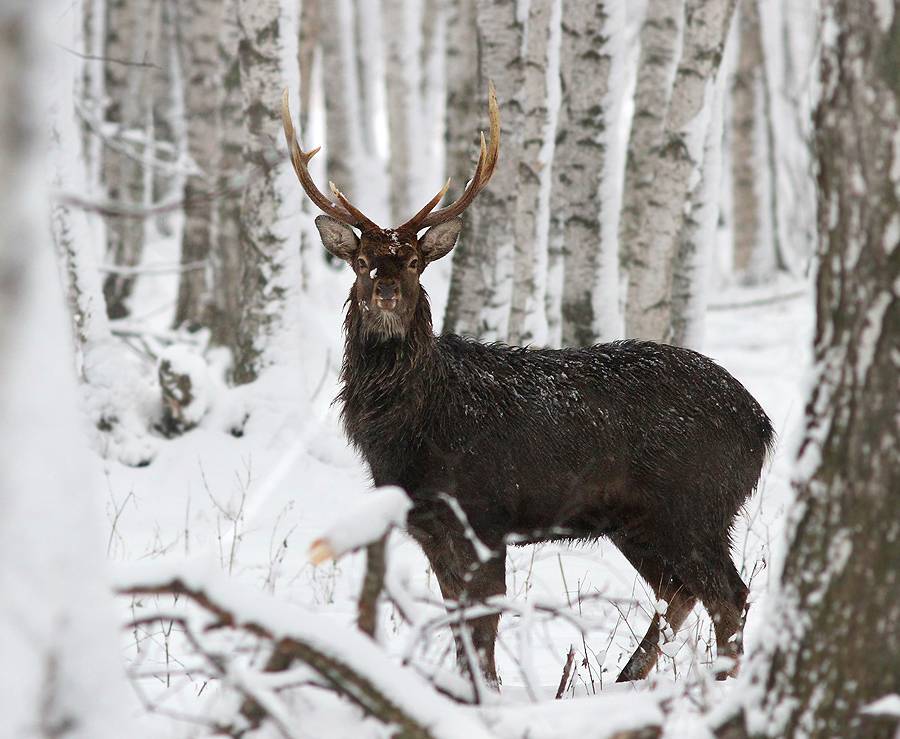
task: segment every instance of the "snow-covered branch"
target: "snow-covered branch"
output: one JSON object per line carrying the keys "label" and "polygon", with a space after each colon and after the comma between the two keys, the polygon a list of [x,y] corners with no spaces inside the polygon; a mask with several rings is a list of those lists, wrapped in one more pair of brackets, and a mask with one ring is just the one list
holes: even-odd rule
{"label": "snow-covered branch", "polygon": [[342,631],[327,619],[277,601],[227,578],[213,561],[186,560],[179,562],[160,561],[143,567],[131,566],[119,572],[115,585],[121,595],[183,595],[215,617],[215,627],[242,630],[273,642],[288,662],[298,661],[310,667],[327,686],[362,709],[365,713],[399,729],[397,736],[439,739],[457,737],[472,739],[489,736],[487,730],[478,717],[441,696],[413,671],[393,664],[372,640],[351,630]]}

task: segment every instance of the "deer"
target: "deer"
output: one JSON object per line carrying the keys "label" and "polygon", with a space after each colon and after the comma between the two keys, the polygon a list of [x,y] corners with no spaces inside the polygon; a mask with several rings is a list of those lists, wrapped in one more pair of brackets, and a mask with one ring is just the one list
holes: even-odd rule
{"label": "deer", "polygon": [[[302,152],[292,125],[287,90],[282,100],[283,126],[292,164],[306,195],[323,214],[314,218],[324,249],[350,266],[355,276],[346,304],[339,399],[344,432],[369,467],[374,486],[397,485],[412,499],[406,529],[425,553],[447,606],[496,602],[506,596],[506,547],[550,540],[611,540],[666,608],[653,616],[649,628],[618,677],[618,682],[645,679],[658,661],[663,627],[677,631],[699,600],[713,619],[718,656],[728,658],[716,678],[737,675],[748,590],[732,560],[732,532],[736,517],[757,486],[775,439],[772,423],[760,405],[739,381],[708,357],[684,347],[633,339],[579,348],[522,348],[434,331],[428,295],[419,281],[425,268],[454,249],[465,212],[491,179],[499,156],[500,118],[495,89],[489,84],[489,146],[481,133],[481,150],[473,177],[456,201],[436,210],[451,182],[399,228],[381,228],[363,214],[330,182],[334,202],[315,186],[307,165],[318,149]],[[455,632],[459,669],[499,690],[495,651],[501,608],[464,619],[465,633]]]}

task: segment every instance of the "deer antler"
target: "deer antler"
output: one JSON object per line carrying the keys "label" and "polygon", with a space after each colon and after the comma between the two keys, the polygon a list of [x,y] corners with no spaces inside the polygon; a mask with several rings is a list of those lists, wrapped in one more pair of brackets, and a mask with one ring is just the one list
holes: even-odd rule
{"label": "deer antler", "polygon": [[332,191],[336,196],[341,205],[336,205],[317,188],[308,170],[308,162],[322,147],[304,153],[300,148],[291,120],[288,87],[283,93],[282,110],[282,120],[286,139],[292,163],[299,180],[308,197],[317,207],[333,218],[364,231],[381,230],[378,226],[353,206],[347,200],[337,189],[333,183],[329,183]]}
{"label": "deer antler", "polygon": [[474,199],[488,183],[496,167],[499,153],[500,123],[499,109],[493,84],[489,80],[490,136],[490,148],[486,147],[484,133],[481,134],[481,151],[475,173],[467,188],[457,201],[452,204],[432,213],[433,208],[439,203],[449,187],[449,179],[441,191],[413,217],[397,230],[408,230],[416,232],[449,220],[460,215],[470,206]]}

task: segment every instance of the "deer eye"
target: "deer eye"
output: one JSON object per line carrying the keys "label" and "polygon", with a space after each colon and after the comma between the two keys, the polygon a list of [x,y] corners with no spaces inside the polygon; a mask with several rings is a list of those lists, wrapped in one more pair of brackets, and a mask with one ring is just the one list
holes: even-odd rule
{"label": "deer eye", "polygon": [[410,261],[410,262],[408,266],[409,269],[417,269],[418,267],[418,260],[419,259],[415,258]]}
{"label": "deer eye", "polygon": [[366,261],[364,260],[366,259],[358,258],[357,263],[358,269],[363,271],[367,270],[368,266]]}

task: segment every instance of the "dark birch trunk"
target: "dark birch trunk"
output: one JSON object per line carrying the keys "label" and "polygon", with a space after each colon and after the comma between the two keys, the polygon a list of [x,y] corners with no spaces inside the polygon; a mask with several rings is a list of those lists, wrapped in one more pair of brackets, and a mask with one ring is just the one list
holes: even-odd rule
{"label": "dark birch trunk", "polygon": [[[121,201],[134,205],[142,205],[147,199],[144,167],[150,134],[153,100],[151,85],[154,65],[160,64],[151,43],[156,36],[159,7],[150,0],[109,0],[106,6],[105,90],[108,101],[104,121],[115,126],[115,133],[107,140],[103,158],[102,170],[107,197],[112,201]],[[134,287],[135,277],[130,269],[139,264],[143,252],[145,223],[142,218],[110,218],[107,223],[107,263],[110,269],[105,279],[103,289],[109,318],[122,318],[129,315],[128,299]],[[115,267],[126,267],[124,272],[117,272]]]}
{"label": "dark birch trunk", "polygon": [[763,66],[763,55],[758,6],[756,0],[743,0],[739,6],[739,34],[740,52],[732,90],[733,114],[732,126],[734,247],[733,268],[735,272],[746,274],[751,267],[761,239],[761,226],[758,164],[762,161],[760,156],[761,132],[759,117]]}
{"label": "dark birch trunk", "polygon": [[214,216],[218,198],[213,196],[219,175],[214,168],[220,158],[219,120],[223,62],[221,44],[224,16],[227,5],[220,0],[183,0],[177,5],[178,19],[176,29],[183,82],[187,154],[193,165],[184,185],[185,217],[182,237],[181,262],[184,270],[180,276],[174,326],[211,326],[214,321],[212,271],[209,267],[210,253],[217,239]]}
{"label": "dark birch trunk", "polygon": [[826,2],[821,72],[822,94],[815,117],[819,191],[818,222],[820,235],[814,379],[799,460],[800,472],[789,547],[769,643],[758,661],[746,710],[747,728],[740,717],[730,723],[731,736],[804,737],[841,737],[845,739],[889,739],[896,736],[898,718],[871,705],[884,696],[900,693],[900,481],[900,367],[896,348],[900,345],[900,215],[900,173],[897,168],[900,122],[900,15],[882,15],[890,6],[865,0],[832,0]]}

